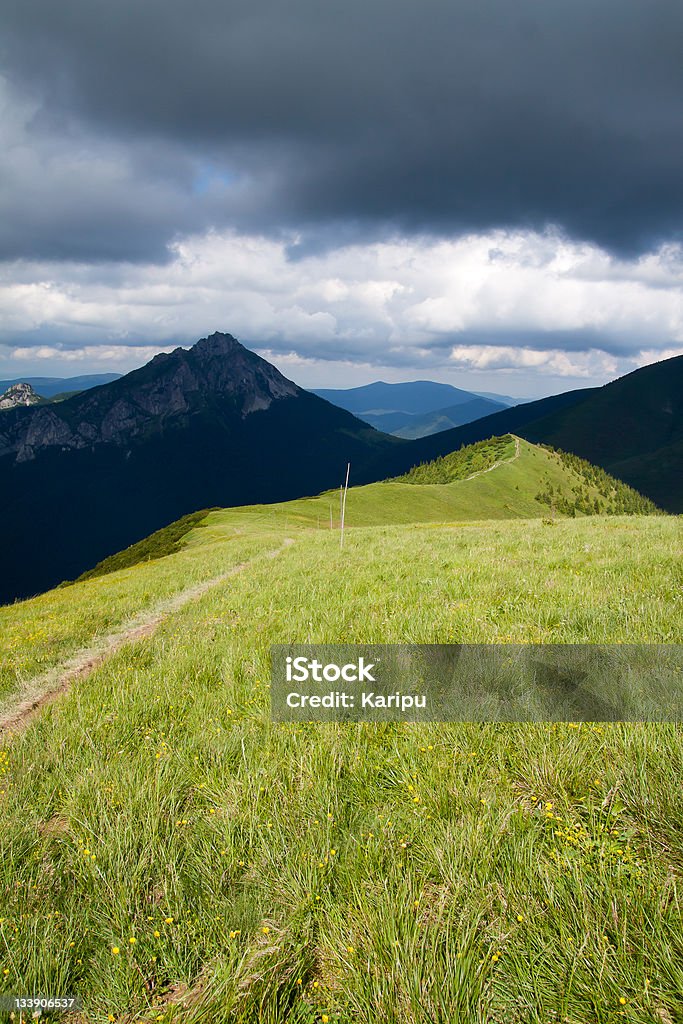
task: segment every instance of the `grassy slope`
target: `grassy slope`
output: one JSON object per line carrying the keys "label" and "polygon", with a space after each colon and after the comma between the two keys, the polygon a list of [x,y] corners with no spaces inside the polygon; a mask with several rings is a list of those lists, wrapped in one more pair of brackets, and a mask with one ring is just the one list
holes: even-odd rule
{"label": "grassy slope", "polygon": [[[578,475],[562,463],[558,455],[519,438],[520,457],[513,460],[514,450],[512,441],[507,452],[508,462],[471,480],[461,480],[448,484],[416,484],[395,480],[351,488],[347,503],[346,523],[350,526],[361,526],[423,522],[466,521],[490,519],[536,518],[549,515],[549,506],[536,497],[550,483],[556,492],[566,497],[572,497],[572,488],[582,483]],[[251,506],[212,513],[213,521],[226,524],[249,523],[287,524],[290,529],[300,526],[329,527],[331,507],[334,525],[339,526],[339,492],[329,491],[319,496],[265,506]],[[586,490],[592,498],[602,499],[598,490],[590,485]]]}
{"label": "grassy slope", "polygon": [[[220,572],[278,544],[279,535],[311,528],[329,530],[330,505],[335,529],[339,526],[339,493],[330,491],[320,496],[283,503],[242,507],[210,512],[197,529],[184,536],[180,553],[172,560],[143,561],[103,576],[83,579],[67,588],[59,588],[35,599],[0,608],[0,630],[3,640],[0,656],[0,709],[24,680],[59,663],[70,653],[181,589],[215,575],[214,544],[228,556]],[[397,524],[455,522],[548,516],[548,506],[537,500],[535,495],[550,482],[558,493],[569,495],[578,478],[552,453],[520,440],[520,457],[474,478],[447,484],[411,484],[395,480],[351,489],[348,496],[346,522],[351,527]],[[172,526],[136,546],[146,559],[157,537],[175,536]],[[130,554],[130,548],[103,564],[105,568]],[[512,440],[506,452],[510,460],[515,453]]]}
{"label": "grassy slope", "polygon": [[571,392],[505,410],[469,424],[415,441],[413,451],[421,458],[428,459],[489,436],[512,431],[534,442],[542,442],[574,452],[640,489],[669,512],[683,512],[683,475],[680,471],[683,434],[683,356],[678,356],[642,368],[603,387]]}
{"label": "grassy slope", "polygon": [[[205,985],[210,1008],[182,1014],[182,1019],[293,1021],[390,1021],[463,1020],[546,1021],[553,1010],[572,1020],[619,1021],[624,997],[634,1020],[654,1020],[657,1007],[676,1018],[683,1012],[680,917],[670,894],[683,864],[680,842],[683,814],[678,796],[683,739],[673,726],[272,726],[268,720],[269,644],[283,640],[487,640],[604,641],[680,639],[683,616],[677,521],[663,518],[585,519],[556,524],[508,522],[416,529],[385,527],[353,530],[342,556],[329,532],[303,532],[276,561],[260,561],[170,620],[155,637],[115,656],[7,748],[0,806],[0,885],[7,894],[0,933],[8,985],[86,992],[91,1021],[132,1010],[152,1021],[148,983],[160,994],[171,984]],[[213,545],[216,569],[228,553]]]}
{"label": "grassy slope", "polygon": [[[277,641],[680,641],[683,623],[680,521],[669,517],[474,522],[465,492],[475,483],[482,501],[504,473],[519,489],[543,454],[529,456],[451,489],[447,498],[427,497],[437,485],[382,484],[349,493],[349,521],[404,516],[408,501],[423,524],[356,526],[340,554],[337,533],[309,528],[330,502],[314,498],[286,506],[215,512],[177,554],[2,610],[4,628],[23,630],[14,651],[31,671],[32,625],[49,630],[73,614],[80,638],[95,627],[107,593],[136,606],[253,556],[253,564],[171,618],[154,636],[118,653],[0,753],[0,965],[7,990],[78,991],[87,998],[87,1021],[174,1019],[164,1002],[187,985],[200,1003],[175,1015],[184,1021],[253,1022],[418,1022],[677,1021],[683,1013],[683,939],[675,886],[683,866],[680,784],[683,738],[677,727],[632,725],[272,726],[268,717],[269,646]],[[296,541],[275,560],[262,557],[286,536]]]}
{"label": "grassy slope", "polygon": [[76,650],[107,634],[112,629],[185,588],[208,579],[278,546],[280,539],[264,531],[236,537],[232,529],[221,531],[219,544],[213,531],[206,530],[205,544],[192,543],[170,558],[146,562],[91,580],[56,589],[31,600],[0,608],[0,711],[24,682],[62,661]]}

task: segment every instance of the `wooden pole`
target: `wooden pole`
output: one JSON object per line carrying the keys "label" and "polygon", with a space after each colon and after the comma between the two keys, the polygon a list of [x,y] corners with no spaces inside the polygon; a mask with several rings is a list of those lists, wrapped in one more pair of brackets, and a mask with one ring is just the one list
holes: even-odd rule
{"label": "wooden pole", "polygon": [[343,490],[343,496],[341,512],[341,525],[340,544],[340,548],[343,547],[345,516],[346,497],[348,489],[349,476],[350,470],[350,463],[348,463],[345,484]]}

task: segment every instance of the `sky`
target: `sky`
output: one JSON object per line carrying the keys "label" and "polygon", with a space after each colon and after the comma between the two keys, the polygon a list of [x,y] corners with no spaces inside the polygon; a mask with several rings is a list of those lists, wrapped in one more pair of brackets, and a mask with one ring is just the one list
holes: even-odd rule
{"label": "sky", "polygon": [[134,369],[155,355],[219,330],[233,334],[303,386],[345,387],[377,380],[436,379],[477,390],[532,397],[603,383],[652,361],[683,353],[683,7],[678,0],[344,0],[124,0],[102,5],[88,0],[5,0],[0,7],[0,377],[60,376]]}

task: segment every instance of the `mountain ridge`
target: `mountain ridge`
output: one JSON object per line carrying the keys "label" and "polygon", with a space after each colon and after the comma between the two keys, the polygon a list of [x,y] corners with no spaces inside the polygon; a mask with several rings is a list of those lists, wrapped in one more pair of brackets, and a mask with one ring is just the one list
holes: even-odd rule
{"label": "mountain ridge", "polygon": [[[394,414],[393,429],[388,431],[399,437],[411,440],[437,433],[472,422],[483,417],[509,408],[501,403],[475,396],[473,399],[427,413],[417,415],[403,414]],[[367,416],[367,421],[378,428],[388,430],[391,414],[373,418]]]}
{"label": "mountain ridge", "polygon": [[[600,389],[585,389],[513,407],[455,429],[410,441],[378,432],[354,415],[303,389],[229,335],[217,332],[188,349],[180,347],[119,379],[53,405],[3,411],[0,421],[0,491],[3,495],[3,539],[0,602],[35,593],[81,573],[98,562],[198,509],[284,501],[340,486],[350,461],[354,485],[397,476],[466,444],[509,433],[571,451],[611,472],[611,465],[593,458],[567,435],[566,423],[589,424],[575,433],[579,440],[610,437],[616,458],[627,465],[620,477],[671,512],[683,509],[683,494],[674,480],[683,478],[676,431],[667,433],[656,413],[658,389],[680,420],[682,359],[652,370],[654,384],[646,374],[644,410],[653,408],[647,443],[653,453],[668,452],[668,476],[663,478],[649,453],[623,444],[625,418],[618,400],[604,412],[604,388],[625,386],[619,381]],[[638,421],[638,377],[627,389],[628,415]],[[649,486],[639,486],[635,478],[639,470]]]}
{"label": "mountain ridge", "polygon": [[641,367],[600,387],[570,392],[504,410],[453,430],[415,441],[422,462],[438,456],[447,450],[507,432],[514,432],[535,443],[544,443],[573,453],[617,476],[670,512],[683,513],[683,358],[682,354]]}
{"label": "mountain ridge", "polygon": [[476,399],[484,399],[495,402],[503,408],[515,402],[509,402],[501,396],[483,395],[445,383],[421,379],[414,381],[392,383],[383,381],[376,381],[366,385],[343,389],[316,388],[310,389],[313,393],[340,407],[352,412],[362,418],[362,414],[380,415],[384,413],[403,413],[413,415],[422,415],[469,402]]}

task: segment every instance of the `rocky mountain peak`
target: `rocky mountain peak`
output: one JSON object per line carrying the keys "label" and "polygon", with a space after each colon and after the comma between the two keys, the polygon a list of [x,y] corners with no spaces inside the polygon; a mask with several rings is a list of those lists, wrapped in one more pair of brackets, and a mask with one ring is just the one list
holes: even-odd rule
{"label": "rocky mountain peak", "polygon": [[267,408],[273,400],[294,397],[302,393],[298,386],[284,376],[271,364],[245,347],[229,334],[217,332],[198,341],[190,350],[184,353],[186,364],[198,380],[201,390],[217,393],[236,402],[242,416]]}
{"label": "rocky mountain peak", "polygon": [[0,397],[0,409],[11,409],[23,406],[29,406],[37,404],[41,401],[40,397],[28,383],[17,383],[10,386]]}
{"label": "rocky mountain peak", "polygon": [[267,410],[275,401],[300,397],[305,393],[270,364],[226,333],[216,332],[187,349],[180,347],[170,353],[158,355],[147,364],[109,384],[80,394],[55,406],[42,407],[14,422],[4,418],[0,428],[0,456],[13,453],[18,462],[32,460],[42,448],[72,449],[89,448],[99,444],[126,446],[140,439],[203,416],[209,416],[235,429],[247,416]]}
{"label": "rocky mountain peak", "polygon": [[230,334],[219,332],[214,333],[196,342],[192,350],[196,355],[202,359],[210,359],[218,357],[234,355],[238,352],[246,353],[248,350]]}

